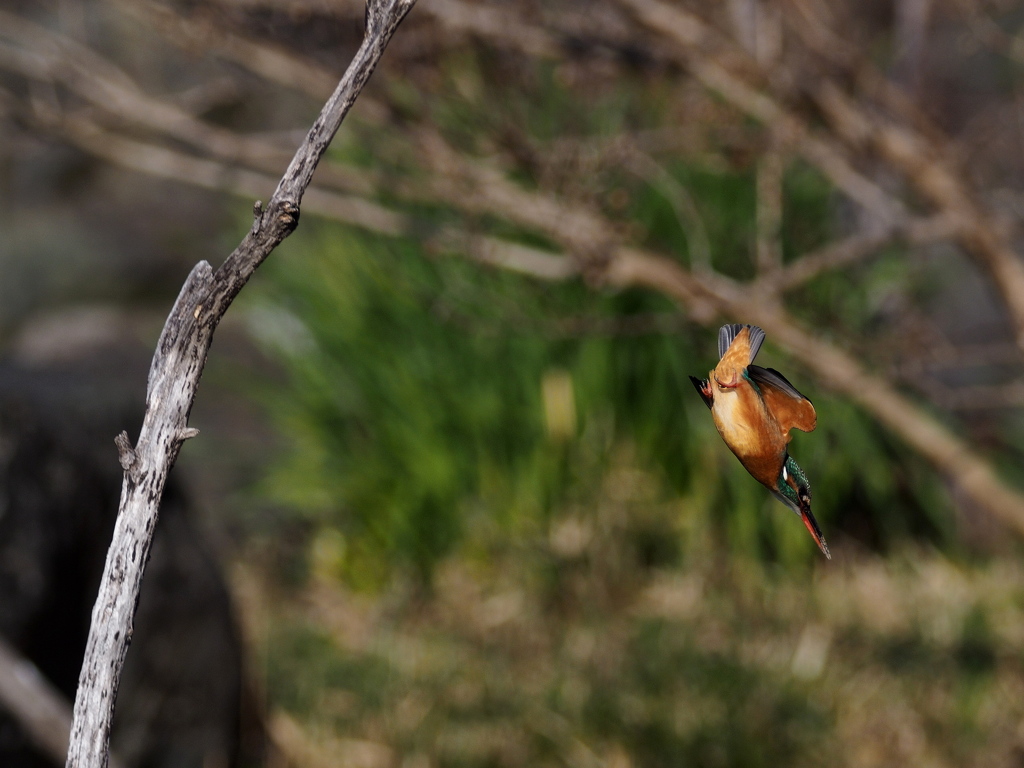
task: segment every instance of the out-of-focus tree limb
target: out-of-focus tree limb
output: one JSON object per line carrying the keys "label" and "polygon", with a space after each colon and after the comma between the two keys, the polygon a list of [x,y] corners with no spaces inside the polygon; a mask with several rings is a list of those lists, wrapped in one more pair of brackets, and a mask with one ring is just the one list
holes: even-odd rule
{"label": "out-of-focus tree limb", "polygon": [[943,152],[922,136],[892,122],[866,113],[853,100],[832,84],[826,83],[820,87],[819,100],[836,133],[852,144],[871,147],[893,167],[900,169],[919,192],[949,219],[957,222],[957,241],[985,268],[1010,311],[1018,346],[1024,349],[1024,263],[977,201],[969,188],[947,163]]}
{"label": "out-of-focus tree limb", "polygon": [[[215,50],[224,59],[238,63],[264,79],[304,93],[318,100],[328,97],[337,81],[330,71],[312,62],[266,44],[250,40],[201,19],[187,18],[176,13],[163,4],[149,0],[113,0],[121,11],[149,26],[153,26],[164,36],[183,47],[191,48],[200,47],[204,50]],[[359,112],[364,113],[368,111],[379,114],[381,108],[364,95],[359,101]]]}
{"label": "out-of-focus tree limb", "polygon": [[[776,126],[780,141],[818,168],[846,195],[884,222],[903,216],[903,204],[853,167],[841,149],[807,130],[802,121],[789,114],[770,97],[763,94],[718,64],[698,56],[683,62],[699,67],[694,72],[706,87],[725,96],[726,100],[766,124]],[[319,67],[265,45],[247,40],[224,30],[216,29],[200,20],[182,18],[151,2],[136,3],[116,0],[130,11],[157,20],[162,29],[184,44],[198,39],[213,45],[222,56],[276,82],[282,82],[278,71],[292,72],[306,68],[309,75],[289,84],[315,96],[325,78]],[[443,0],[437,4],[420,9],[433,15],[442,26],[471,33],[499,46],[514,49],[524,54],[552,58],[563,56],[566,49],[556,35],[540,27],[523,23],[506,9],[484,8],[459,0]],[[721,36],[695,17],[679,10],[666,21],[670,30],[697,45],[708,39],[721,40]],[[381,108],[364,99],[361,108],[380,118]]]}
{"label": "out-of-focus tree limb", "polygon": [[99,105],[112,114],[132,124],[170,133],[193,145],[208,146],[221,157],[233,155],[238,162],[277,163],[277,167],[290,159],[290,153],[279,147],[268,147],[265,142],[250,142],[246,137],[205,123],[164,100],[148,97],[135,87],[134,83],[114,66],[72,39],[47,30],[12,13],[0,10],[0,36],[18,44],[0,48],[0,60],[6,68],[18,68],[26,76],[60,82],[89,102]]}
{"label": "out-of-focus tree limb", "polygon": [[782,267],[781,233],[783,206],[783,178],[785,170],[785,160],[782,153],[775,149],[769,149],[761,158],[756,171],[756,206],[755,221],[756,225],[755,260],[758,272],[758,279],[769,285],[774,284]]}
{"label": "out-of-focus tree limb", "polygon": [[[564,280],[589,269],[592,278],[614,287],[642,286],[672,297],[696,321],[711,326],[719,316],[739,317],[762,326],[774,341],[807,367],[824,385],[856,402],[998,518],[1024,536],[1024,496],[1001,480],[981,455],[881,377],[870,373],[852,356],[810,334],[781,308],[765,302],[757,284],[743,285],[719,275],[691,273],[674,260],[658,254],[620,244],[608,225],[599,224],[595,231],[576,231],[575,236],[565,241],[570,249],[575,241],[586,249],[585,253],[575,252],[575,257],[560,256],[495,238],[476,237],[451,228],[437,233],[427,242],[440,250],[463,253],[482,262],[548,280]],[[182,170],[170,171],[174,164],[171,150],[134,146],[127,160],[113,152],[104,156],[112,162],[188,183],[202,183],[189,164],[195,160],[181,155]],[[387,236],[418,231],[413,219],[366,200],[366,208],[344,207],[341,220]],[[586,230],[585,222],[600,221],[594,214],[573,210],[569,204],[521,189],[514,194],[535,198],[526,211],[540,208],[542,202],[556,203],[560,215],[571,216]],[[493,212],[513,193],[498,187],[510,183],[479,169],[477,181],[489,178],[495,189],[492,196],[479,199],[472,207],[476,213],[486,209],[484,203],[495,206]],[[528,214],[522,219],[555,237],[559,217]],[[333,217],[331,206],[319,204],[311,192],[306,204],[309,211]],[[222,164],[216,174],[204,174],[221,180],[245,181],[246,175],[232,176],[230,167]],[[80,144],[87,149],[118,146],[109,136],[96,144]],[[139,162],[139,153],[158,151],[160,161]],[[246,189],[228,187],[247,196]],[[370,212],[360,221],[359,210]],[[595,247],[602,258],[594,262]],[[219,163],[203,161],[216,169]]]}
{"label": "out-of-focus tree limb", "polygon": [[[562,280],[579,272],[569,259],[538,249],[484,235],[476,235],[451,226],[438,228],[424,221],[358,196],[342,194],[332,190],[310,186],[303,200],[303,211],[380,234],[395,237],[417,237],[428,249],[446,252],[458,252],[482,263],[548,280]],[[98,158],[127,169],[202,188],[227,192],[247,198],[254,197],[275,181],[272,177],[237,167],[228,162],[194,157],[179,151],[125,137],[79,117],[67,116],[62,119],[39,122],[43,127]]]}
{"label": "out-of-focus tree limb", "polygon": [[[406,215],[361,197],[310,189],[306,209],[387,235],[418,235],[434,249],[461,252],[486,263],[548,279],[564,279],[579,274],[616,286],[641,285],[660,291],[680,302],[693,319],[705,324],[715,323],[717,315],[739,316],[762,325],[773,338],[835,390],[854,399],[1004,521],[1024,532],[1024,505],[1018,493],[1004,484],[977,453],[879,377],[868,373],[858,361],[802,330],[784,310],[765,299],[776,288],[789,289],[824,271],[858,261],[894,239],[926,244],[956,234],[961,221],[942,214],[928,219],[906,218],[899,202],[850,167],[839,150],[812,142],[801,153],[817,157],[820,167],[833,169],[832,179],[852,197],[873,201],[891,214],[881,233],[857,236],[826,247],[785,267],[774,280],[742,285],[718,275],[691,273],[664,256],[623,245],[622,232],[600,215],[545,192],[524,190],[496,169],[462,156],[426,125],[415,129],[422,158],[432,170],[425,191],[466,213],[495,215],[546,235],[566,249],[567,257],[453,228],[432,232]],[[261,174],[234,167],[241,159],[233,152],[219,159],[195,158],[165,148],[136,141],[67,117],[53,128],[90,152],[122,165],[195,184],[228,189],[249,195],[267,179]],[[751,114],[779,120],[784,130],[789,116],[771,100],[720,68],[710,70],[707,85],[717,77],[739,102],[749,100]],[[260,62],[259,45],[231,37],[230,51],[248,51]],[[302,62],[292,57],[288,71],[299,71]],[[501,34],[491,25],[483,25],[488,34]],[[304,77],[301,82],[315,82],[316,77]],[[358,181],[352,188],[367,189]],[[216,144],[205,147],[216,154]],[[117,79],[131,93],[123,78]]]}
{"label": "out-of-focus tree limb", "polygon": [[665,169],[646,153],[630,144],[623,147],[621,151],[623,165],[659,190],[672,207],[687,240],[691,268],[697,271],[711,271],[711,246],[707,231],[693,198],[685,188]]}
{"label": "out-of-focus tree limb", "polygon": [[[430,128],[422,125],[418,134],[437,175],[431,180],[432,192],[465,209],[467,205],[479,205],[482,210],[501,211],[523,225],[546,228],[553,221],[563,221],[564,210],[556,202],[546,198],[537,205],[517,193],[499,174],[468,173],[463,159]],[[221,54],[265,77],[277,76],[282,71],[296,75],[288,84],[317,95],[330,75],[314,64],[195,20],[179,17],[157,3],[118,3],[156,24],[180,43],[200,41],[216,48]],[[946,216],[920,220],[905,218],[885,220],[878,233],[855,235],[794,261],[778,275],[777,288],[788,291],[826,270],[842,267],[872,254],[897,238],[917,246],[953,237],[956,224]],[[519,43],[528,38],[538,42],[539,49],[519,48],[524,53],[552,57],[561,51],[556,39],[541,28],[522,24],[504,11],[471,5],[460,0],[445,0],[428,11],[443,24],[494,40]],[[852,198],[889,213],[901,209],[901,203],[849,167],[838,151],[812,141],[805,149]],[[696,212],[679,190],[667,189],[672,205],[685,223],[696,265],[710,264],[706,234]],[[617,153],[625,166],[661,186],[665,182],[651,157],[621,145]],[[689,25],[675,17],[672,29],[682,28],[697,42],[712,34],[705,26]],[[343,188],[365,192],[367,186],[348,174]],[[464,194],[467,181],[487,200]],[[375,120],[382,119],[383,106],[377,105],[368,115]],[[564,239],[571,242],[574,227],[562,232]],[[583,222],[583,230],[595,230],[593,222]],[[327,164],[324,169],[330,174],[332,166]],[[763,282],[765,289],[777,287]],[[326,215],[345,219],[326,211]]]}
{"label": "out-of-focus tree limb", "polygon": [[[847,151],[861,152],[868,143],[936,206],[952,236],[990,276],[1010,314],[1019,346],[1024,350],[1024,264],[957,174],[947,164],[935,143],[937,130],[916,131],[913,125],[900,126],[868,114],[840,91],[820,72],[815,96],[825,113],[831,116],[835,135],[847,148],[828,135],[811,129],[805,119],[762,85],[772,79],[762,72],[759,84],[751,84],[746,76],[759,73],[763,65],[703,20],[679,6],[656,0],[617,0],[649,28],[657,30],[677,44],[676,57],[706,88],[719,94],[734,107],[764,124],[791,150],[823,172],[846,196],[873,213],[883,234],[879,238],[908,232],[906,205],[855,168]],[[556,58],[566,55],[559,34],[522,21],[508,10],[475,5],[461,0],[440,0],[427,11],[446,29],[466,32],[529,56]],[[793,0],[797,14],[793,25],[815,49],[835,63],[849,67],[858,81],[867,82],[898,112],[920,121],[911,103],[858,56],[856,50],[835,33],[809,3]],[[860,237],[863,244],[876,240],[874,233]],[[846,248],[842,254],[848,256],[864,249]],[[782,279],[785,285],[797,277],[791,272]]]}
{"label": "out-of-focus tree limb", "polygon": [[[459,154],[449,147],[431,127],[419,126],[418,138],[434,168],[435,177],[430,180],[430,192],[465,210],[472,205],[486,211],[499,210],[524,226],[539,226],[550,231],[552,222],[562,222],[558,238],[579,248],[579,232],[593,233],[602,227],[597,221],[577,221],[578,213],[566,220],[566,211],[557,201],[519,194],[516,187],[505,183],[502,175],[468,168]],[[180,43],[200,41],[214,46],[223,55],[265,77],[279,77],[280,70],[295,75],[290,84],[312,94],[319,92],[328,75],[316,65],[213,27],[203,21],[178,17],[156,3],[127,3],[126,8],[153,21]],[[486,37],[518,43],[527,38],[544,41],[538,55],[553,56],[560,50],[556,40],[539,28],[528,26],[516,33],[521,25],[503,11],[473,6],[458,0],[446,0],[429,11],[442,22]],[[894,218],[903,205],[851,168],[838,153],[813,141],[802,149],[814,157],[836,184],[854,199],[889,217],[882,226],[887,233],[909,227]],[[847,263],[872,250],[871,243],[885,244],[891,235],[861,238],[860,248],[847,248],[830,259],[816,259],[805,267],[796,266],[781,276],[781,286],[787,289],[824,269]],[[673,205],[685,215],[697,262],[709,261],[699,223],[676,194]],[[201,126],[191,126],[185,136],[174,127],[185,122],[184,116],[167,124],[152,118],[149,124],[186,142],[191,134],[200,140],[191,143],[216,149],[216,143],[203,144]],[[341,178],[336,186],[366,194],[366,183],[326,163],[323,176],[329,186],[332,172]],[[627,166],[650,177],[651,163],[631,152],[622,152]],[[382,119],[383,107],[377,105],[366,115],[377,121]],[[260,158],[257,144],[245,157]],[[476,194],[466,195],[465,183],[471,183]],[[145,103],[139,98],[131,106],[144,110]],[[701,28],[698,35],[708,35],[708,30]],[[138,88],[124,90],[138,95]],[[529,47],[521,52],[534,53]]]}
{"label": "out-of-focus tree limb", "polygon": [[778,286],[783,290],[791,290],[806,283],[824,272],[840,269],[862,260],[892,243],[900,241],[912,246],[922,246],[950,239],[957,233],[957,223],[942,214],[926,218],[909,218],[875,233],[854,235],[842,240],[832,242],[812,252],[803,255],[786,266],[779,275]]}
{"label": "out-of-focus tree limb", "polygon": [[[6,38],[16,44],[0,44],[0,67],[35,80],[58,83],[115,119],[165,135],[205,153],[209,153],[233,164],[244,164],[256,170],[275,172],[291,159],[291,151],[281,144],[246,136],[206,123],[167,101],[147,96],[128,75],[109,62],[73,40],[0,9],[0,39]],[[349,173],[337,166],[327,166],[318,177],[319,183],[345,190],[366,193],[371,189],[364,176]]]}
{"label": "out-of-focus tree limb", "polygon": [[[496,169],[464,157],[427,126],[418,127],[415,135],[422,151],[420,157],[434,171],[426,183],[429,194],[470,215],[491,214],[544,234],[561,245],[569,256],[564,257],[495,238],[469,235],[453,227],[431,233],[410,217],[368,200],[311,190],[306,209],[386,235],[420,235],[430,248],[460,252],[486,263],[548,279],[565,279],[581,273],[596,283],[645,286],[677,299],[694,320],[710,326],[721,314],[758,323],[795,358],[800,360],[832,389],[856,401],[999,518],[1024,533],[1024,502],[1019,493],[1005,484],[973,449],[900,393],[882,377],[870,373],[855,359],[804,330],[780,307],[765,299],[775,288],[763,279],[744,286],[720,275],[692,273],[663,255],[624,245],[622,233],[600,215],[548,193],[523,189]],[[232,169],[236,154],[217,160],[192,158],[165,148],[144,145],[109,132],[92,142],[69,118],[63,128],[68,137],[87,150],[114,162],[174,179],[252,194],[250,189],[266,180],[251,172]],[[959,222],[941,215],[928,219],[905,218],[900,212],[878,235],[854,236],[794,262],[779,273],[778,287],[793,287],[823,271],[849,264],[898,237],[913,243],[933,242],[955,232]],[[863,176],[871,195],[890,197]]]}
{"label": "out-of-focus tree limb", "polygon": [[[1024,264],[978,203],[968,187],[946,163],[941,149],[912,129],[872,116],[824,77],[816,90],[818,102],[830,120],[836,136],[856,150],[869,145],[893,167],[899,169],[911,184],[943,214],[957,224],[957,241],[988,273],[1009,312],[1019,347],[1024,351]],[[906,216],[902,204],[865,179],[850,167],[840,150],[811,131],[801,118],[769,93],[752,86],[715,60],[704,58],[697,48],[714,34],[705,23],[692,14],[658,0],[618,0],[633,10],[642,22],[679,43],[682,58],[698,80],[739,109],[773,129],[788,134],[805,158],[816,165],[856,201],[881,214],[887,225]],[[741,56],[738,45],[730,55]]]}
{"label": "out-of-focus tree limb", "polygon": [[[46,679],[35,665],[21,654],[4,639],[0,637],[0,706],[19,723],[36,747],[56,765],[62,764],[67,754],[68,740],[72,719],[71,705],[59,691]],[[120,768],[120,762],[113,754],[110,759],[110,768]]]}
{"label": "out-of-focus tree limb", "polygon": [[1004,384],[983,385],[959,387],[955,389],[947,387],[935,381],[925,380],[923,388],[933,401],[952,411],[975,411],[994,410],[1024,406],[1024,380],[1017,380]]}
{"label": "out-of-focus tree limb", "polygon": [[437,21],[454,31],[462,31],[490,39],[528,55],[540,58],[551,58],[559,55],[561,47],[555,37],[543,28],[523,23],[515,19],[510,19],[509,14],[491,7],[470,4],[456,0],[434,0],[423,6]]}

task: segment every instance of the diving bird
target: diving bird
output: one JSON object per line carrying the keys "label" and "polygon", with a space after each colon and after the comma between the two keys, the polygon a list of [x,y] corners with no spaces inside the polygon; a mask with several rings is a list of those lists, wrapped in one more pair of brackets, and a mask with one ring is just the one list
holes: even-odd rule
{"label": "diving bird", "polygon": [[816,414],[813,405],[778,371],[752,364],[766,336],[760,327],[741,324],[727,324],[720,329],[718,344],[720,361],[706,380],[689,377],[711,412],[715,425],[726,444],[752,476],[798,515],[825,556],[831,560],[829,549],[811,510],[811,492],[807,477],[787,451],[792,427],[808,433],[816,428]]}

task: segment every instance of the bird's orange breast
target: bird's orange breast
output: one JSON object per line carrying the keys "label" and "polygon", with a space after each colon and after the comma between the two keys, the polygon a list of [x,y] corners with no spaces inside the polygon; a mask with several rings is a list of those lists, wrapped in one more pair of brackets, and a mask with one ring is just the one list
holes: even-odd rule
{"label": "bird's orange breast", "polygon": [[710,384],[714,392],[712,415],[716,426],[726,444],[753,477],[770,489],[774,489],[786,452],[786,441],[778,424],[765,407],[763,402],[751,384],[744,379],[737,387],[723,387],[717,382],[713,371],[710,378]]}

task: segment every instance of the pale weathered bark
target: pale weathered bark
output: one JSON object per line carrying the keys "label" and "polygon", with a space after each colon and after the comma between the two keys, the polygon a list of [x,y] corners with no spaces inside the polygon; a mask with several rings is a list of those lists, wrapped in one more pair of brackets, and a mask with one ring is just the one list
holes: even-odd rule
{"label": "pale weathered bark", "polygon": [[301,200],[322,155],[380,59],[397,26],[416,0],[368,0],[364,40],[354,59],[293,158],[265,209],[257,202],[252,228],[216,273],[206,261],[196,265],[183,286],[160,336],[149,373],[146,414],[138,442],[133,448],[125,432],[116,441],[125,473],[118,517],[92,617],[92,622],[76,698],[67,766],[77,768],[101,768],[108,764],[110,727],[120,675],[133,629],[133,620],[166,478],[184,441],[198,433],[186,424],[215,329],[229,306],[261,262],[298,224]]}

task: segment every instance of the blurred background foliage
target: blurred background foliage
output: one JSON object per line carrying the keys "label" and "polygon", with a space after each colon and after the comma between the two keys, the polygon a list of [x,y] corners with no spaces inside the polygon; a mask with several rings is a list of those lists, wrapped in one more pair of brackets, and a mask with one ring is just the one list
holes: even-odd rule
{"label": "blurred background foliage", "polygon": [[[1020,87],[1017,4],[908,0],[862,4],[736,0],[711,8],[676,6],[703,17],[717,36],[684,56],[626,9],[645,2],[504,3],[421,0],[329,152],[320,187],[407,216],[416,226],[392,231],[308,198],[300,229],[261,268],[219,334],[193,419],[204,431],[182,454],[224,551],[266,695],[271,733],[292,765],[535,766],[1017,765],[1024,750],[1024,578],[1017,535],[866,408],[834,388],[769,334],[758,363],[780,369],[816,406],[819,427],[790,446],[812,483],[815,513],[837,558],[825,563],[797,519],[750,478],[723,444],[690,380],[715,366],[718,324],[750,319],[680,304],[661,292],[604,281],[599,261],[558,227],[529,226],[522,211],[498,211],[468,182],[463,196],[440,193],[437,135],[456,157],[486,164],[539,205],[567,202],[595,213],[617,239],[667,258],[702,279],[760,280],[766,198],[778,195],[778,228],[770,237],[780,273],[836,243],[865,238],[869,246],[774,297],[796,324],[852,356],[937,423],[960,435],[1011,480],[1021,479],[1020,355],[999,293],[964,243],[894,230],[812,160],[692,75],[701,61],[724,61],[806,121],[808,135],[846,142],[818,99],[821,77],[838,82],[871,117],[883,116],[935,142],[1007,242],[1019,243],[1023,168],[1015,103]],[[94,234],[87,256],[71,247],[64,267],[90,274],[105,247],[120,257],[75,298],[65,276],[48,288],[20,267],[33,249],[0,243],[20,308],[33,295],[37,314],[1,315],[12,358],[37,360],[46,309],[100,299],[125,311],[113,325],[150,341],[183,275],[199,255],[217,263],[249,225],[246,205],[176,183],[127,172],[69,129],[80,95],[59,93],[65,121],[46,121],[50,94],[7,70],[7,188],[20,194],[33,166],[59,167],[53,183],[10,210],[59,208]],[[92,44],[146,86],[216,128],[286,149],[316,106],[307,86],[348,58],[362,28],[359,4],[222,0],[211,4],[60,3],[37,20]],[[579,259],[571,279],[546,280],[486,263],[441,236],[453,230]],[[843,158],[912,216],[936,212],[904,167],[851,141]],[[310,75],[294,90],[268,82],[255,53],[225,64],[212,58],[238,38],[297,59]],[[199,185],[256,197],[233,171],[268,166],[213,154],[224,174]],[[766,59],[746,42],[747,13],[786,43]],[[816,48],[802,23],[824,16],[840,39]],[[108,139],[138,138],[153,126],[124,130],[123,117],[96,120]],[[139,215],[131,224],[94,202],[105,189]],[[182,134],[146,140],[185,154]],[[901,90],[905,102],[884,96],[872,73]],[[30,235],[9,211],[0,211],[6,231]],[[781,158],[776,181],[764,181],[773,156]],[[26,17],[30,4],[6,3]]]}
{"label": "blurred background foliage", "polygon": [[[567,503],[597,485],[616,451],[629,450],[662,492],[687,498],[685,528],[697,532],[697,552],[711,540],[738,556],[795,566],[817,556],[800,525],[754,483],[722,443],[688,376],[703,375],[717,363],[716,327],[696,328],[663,297],[645,290],[597,291],[580,284],[546,284],[432,252],[413,239],[397,240],[315,220],[288,244],[297,254],[267,263],[267,276],[245,298],[253,303],[251,327],[285,371],[285,388],[273,386],[265,397],[291,447],[263,487],[322,534],[310,552],[336,560],[337,573],[362,585],[385,583],[395,565],[413,570],[426,582],[438,559],[453,552],[477,519],[488,537],[534,536]],[[855,407],[821,389],[774,348],[769,338],[762,363],[783,369],[816,404],[820,425],[812,437],[796,436],[793,452],[809,474],[822,522],[879,552],[908,537],[955,548],[951,509],[936,474]],[[422,108],[464,151],[471,152],[489,119],[514,120],[523,142],[542,158],[560,137],[596,144],[613,141],[623,123],[658,125],[658,84],[634,84],[587,101],[559,86],[546,66],[521,72],[510,83],[478,57],[464,54],[442,72],[448,77]],[[605,172],[606,196],[622,228],[639,233],[641,241],[693,264],[689,238],[702,237],[713,269],[740,279],[754,275],[752,246],[756,229],[756,178],[748,162],[711,169],[695,160],[676,161],[656,183]],[[908,275],[906,250],[896,247],[851,274],[826,273],[802,289],[795,300],[806,323],[856,336],[869,336],[880,305],[895,292],[925,290],[931,272]],[[799,164],[785,178],[780,248],[788,261],[823,244],[836,229],[835,193],[814,170]],[[382,146],[396,137],[356,133],[335,152],[362,162],[396,157]],[[665,187],[686,189],[703,232],[692,233],[673,206]],[[454,82],[495,83],[480,100],[466,98]],[[446,222],[460,213],[435,207],[424,213]]]}
{"label": "blurred background foliage", "polygon": [[[618,451],[629,450],[662,492],[687,498],[685,526],[739,556],[794,565],[815,556],[802,527],[754,483],[721,442],[688,376],[703,375],[717,363],[715,333],[687,328],[662,298],[637,291],[597,296],[578,285],[540,286],[527,278],[486,272],[462,261],[429,258],[413,241],[397,242],[318,222],[296,236],[296,255],[267,264],[268,277],[250,295],[253,328],[286,375],[264,394],[289,446],[264,483],[267,494],[297,512],[323,534],[311,552],[337,559],[338,573],[359,583],[384,583],[394,566],[410,567],[426,580],[438,559],[451,553],[478,520],[487,537],[532,536],[572,499],[589,495]],[[812,437],[797,437],[792,449],[813,481],[815,504],[827,526],[841,523],[870,547],[882,550],[909,536],[953,546],[951,513],[936,474],[890,439],[855,407],[813,389],[810,382],[802,388],[815,401],[820,425]],[[750,218],[728,198],[709,218],[736,221],[733,230],[750,229]],[[662,318],[675,320],[676,329],[645,329],[643,323]],[[881,268],[882,279],[863,281],[867,290],[888,280]]]}

